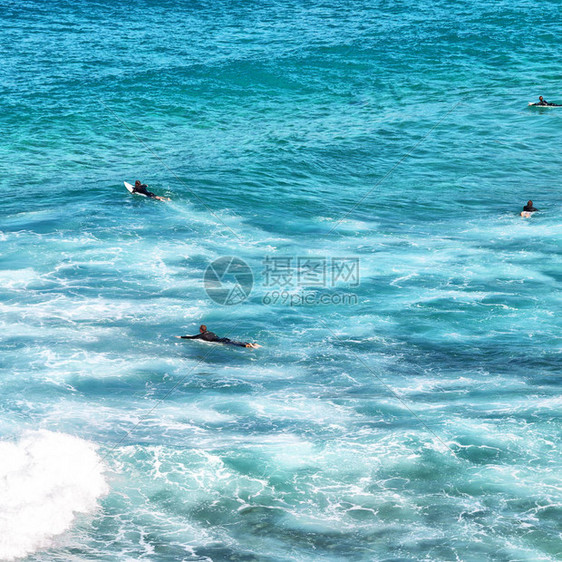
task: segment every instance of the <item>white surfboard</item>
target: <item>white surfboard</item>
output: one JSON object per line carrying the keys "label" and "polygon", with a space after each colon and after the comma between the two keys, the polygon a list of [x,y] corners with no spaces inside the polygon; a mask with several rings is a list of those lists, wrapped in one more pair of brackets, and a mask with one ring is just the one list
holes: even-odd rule
{"label": "white surfboard", "polygon": [[129,184],[128,182],[124,182],[124,184],[126,188],[130,193],[134,193],[134,194],[146,197],[146,195],[139,193],[133,191],[134,188],[133,185]]}
{"label": "white surfboard", "polygon": [[520,214],[521,217],[526,218],[530,218],[532,216],[532,212],[524,211],[523,210]]}
{"label": "white surfboard", "polygon": [[530,102],[529,101],[528,106],[532,107],[551,108],[562,107],[562,104],[555,104],[543,105],[539,103],[534,102]]}

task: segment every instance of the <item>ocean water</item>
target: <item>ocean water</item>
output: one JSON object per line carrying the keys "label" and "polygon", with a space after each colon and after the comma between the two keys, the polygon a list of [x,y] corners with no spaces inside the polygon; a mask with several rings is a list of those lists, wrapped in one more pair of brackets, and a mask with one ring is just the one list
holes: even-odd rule
{"label": "ocean water", "polygon": [[[2,1],[0,8],[0,185],[2,193],[0,223],[0,560],[371,561],[549,561],[562,559],[561,327],[562,232],[560,183],[562,110],[526,107],[540,95],[561,104],[560,2],[386,0],[252,1]],[[208,265],[226,255],[253,273],[239,304],[221,305],[204,277]],[[262,343],[263,349],[251,350],[176,340],[173,335],[195,334],[202,322],[221,336]],[[122,184],[139,178],[171,201],[166,203],[129,195]],[[517,215],[528,198],[542,211],[526,221]],[[221,279],[228,291],[236,287],[236,275]]]}

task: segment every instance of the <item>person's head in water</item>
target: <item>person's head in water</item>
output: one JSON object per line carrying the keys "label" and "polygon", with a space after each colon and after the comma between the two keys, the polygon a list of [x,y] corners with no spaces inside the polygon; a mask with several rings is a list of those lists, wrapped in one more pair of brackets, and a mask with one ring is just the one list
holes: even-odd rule
{"label": "person's head in water", "polygon": [[203,333],[207,331],[207,329],[206,325],[201,325],[200,328],[200,333]]}
{"label": "person's head in water", "polygon": [[530,200],[527,202],[527,206],[530,207],[534,206],[533,205],[533,201],[531,200]]}
{"label": "person's head in water", "polygon": [[543,98],[543,96],[539,96],[539,100],[540,102],[544,101]]}
{"label": "person's head in water", "polygon": [[136,180],[135,183],[135,187],[140,187],[141,183],[140,180]]}

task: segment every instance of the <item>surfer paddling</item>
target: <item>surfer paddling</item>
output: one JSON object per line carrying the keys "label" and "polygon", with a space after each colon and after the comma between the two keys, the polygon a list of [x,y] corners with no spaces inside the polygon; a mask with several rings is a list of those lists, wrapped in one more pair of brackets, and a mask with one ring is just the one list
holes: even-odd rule
{"label": "surfer paddling", "polygon": [[227,345],[232,345],[240,347],[253,348],[263,347],[257,343],[253,343],[234,341],[227,338],[219,338],[215,333],[208,331],[206,325],[201,325],[199,329],[200,333],[196,335],[192,336],[175,336],[176,338],[183,339],[198,339],[209,342],[220,343]]}
{"label": "surfer paddling", "polygon": [[536,212],[539,210],[533,206],[533,201],[529,200],[525,206],[524,205],[523,210],[520,214],[522,217],[527,218],[531,217],[532,213]]}
{"label": "surfer paddling", "polygon": [[532,106],[549,107],[560,107],[561,105],[562,104],[551,103],[547,102],[543,97],[544,96],[539,96],[539,101],[534,103],[530,103],[528,104]]}
{"label": "surfer paddling", "polygon": [[168,201],[171,199],[159,196],[158,196],[151,192],[147,190],[147,185],[141,183],[140,180],[136,180],[132,192],[144,195],[147,197],[156,199],[162,201]]}
{"label": "surfer paddling", "polygon": [[522,210],[525,212],[536,212],[539,210],[533,206],[533,201],[531,200],[529,200]]}

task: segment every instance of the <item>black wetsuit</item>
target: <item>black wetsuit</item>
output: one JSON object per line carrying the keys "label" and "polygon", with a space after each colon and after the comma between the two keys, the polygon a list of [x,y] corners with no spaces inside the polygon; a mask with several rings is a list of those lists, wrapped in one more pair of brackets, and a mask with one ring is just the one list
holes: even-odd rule
{"label": "black wetsuit", "polygon": [[525,205],[523,209],[524,212],[535,212],[539,210],[537,209],[532,206]]}
{"label": "black wetsuit", "polygon": [[214,342],[243,347],[246,347],[248,344],[244,342],[233,341],[228,338],[219,338],[215,333],[208,331],[203,332],[194,336],[181,336],[182,339],[201,339],[208,342]]}
{"label": "black wetsuit", "polygon": [[147,197],[152,198],[157,197],[154,193],[147,191],[147,185],[143,184],[139,185],[141,186],[134,186],[133,191],[134,193],[138,193],[147,196]]}

